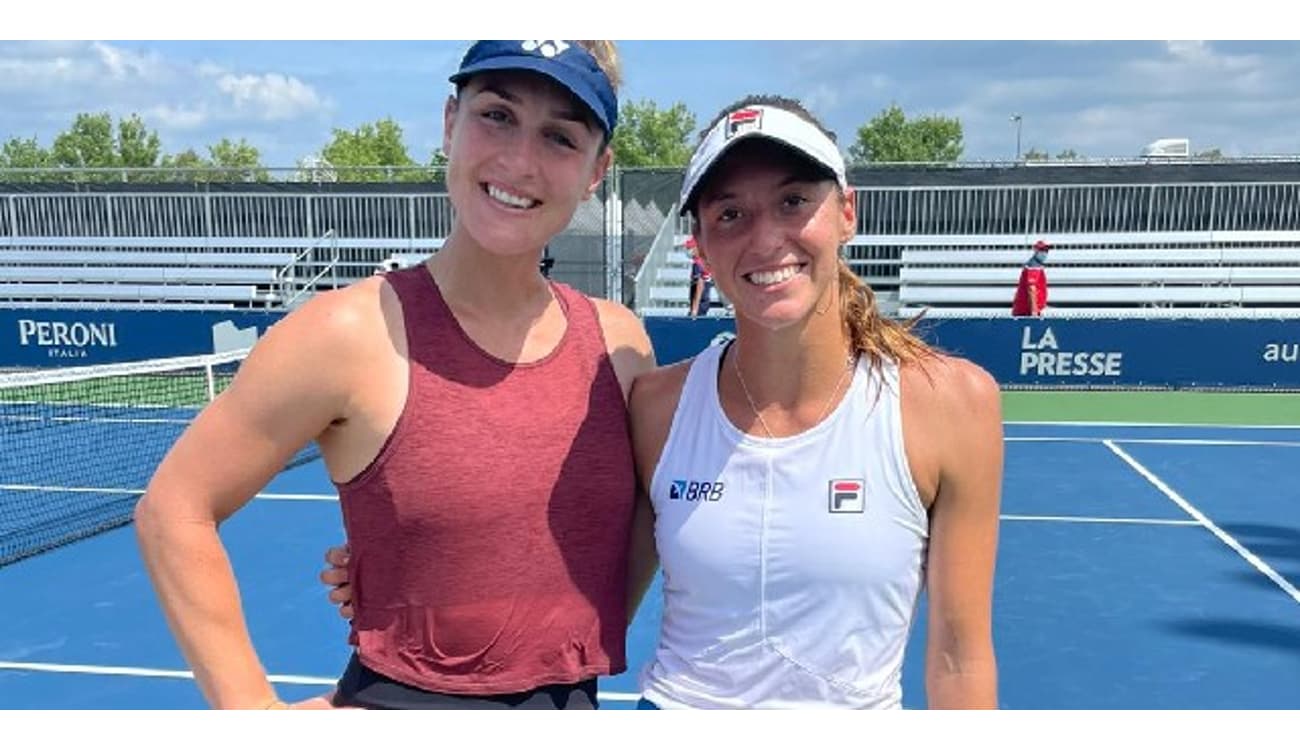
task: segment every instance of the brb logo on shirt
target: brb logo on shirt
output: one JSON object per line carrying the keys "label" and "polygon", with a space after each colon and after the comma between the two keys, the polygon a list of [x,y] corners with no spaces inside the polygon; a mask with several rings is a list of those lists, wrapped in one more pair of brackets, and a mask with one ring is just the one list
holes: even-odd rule
{"label": "brb logo on shirt", "polygon": [[865,481],[861,479],[835,479],[829,481],[829,513],[865,513]]}
{"label": "brb logo on shirt", "polygon": [[724,482],[717,482],[682,480],[673,480],[669,489],[669,500],[676,501],[697,502],[701,501],[716,502],[721,500],[724,490]]}

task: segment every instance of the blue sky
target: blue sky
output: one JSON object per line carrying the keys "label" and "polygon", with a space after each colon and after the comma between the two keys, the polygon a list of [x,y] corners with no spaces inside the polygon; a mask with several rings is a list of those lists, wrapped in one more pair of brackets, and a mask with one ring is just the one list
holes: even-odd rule
{"label": "blue sky", "polygon": [[[781,93],[803,99],[849,146],[858,127],[893,102],[910,115],[938,113],[962,120],[967,159],[1009,159],[1015,154],[1017,130],[1009,115],[1022,114],[1022,146],[1056,153],[1069,147],[1086,156],[1132,156],[1146,143],[1161,137],[1190,137],[1194,151],[1216,147],[1231,155],[1300,153],[1300,42],[1030,41],[621,41],[625,76],[623,99],[686,103],[701,127],[718,109],[747,92]],[[110,111],[116,118],[137,112],[161,135],[164,151],[199,150],[223,137],[245,138],[260,149],[267,166],[291,166],[329,141],[331,131],[391,116],[402,125],[413,158],[425,161],[441,141],[441,105],[450,88],[446,80],[467,45],[467,41],[83,41],[44,42],[0,41],[0,139],[35,137],[45,146],[82,111]]]}

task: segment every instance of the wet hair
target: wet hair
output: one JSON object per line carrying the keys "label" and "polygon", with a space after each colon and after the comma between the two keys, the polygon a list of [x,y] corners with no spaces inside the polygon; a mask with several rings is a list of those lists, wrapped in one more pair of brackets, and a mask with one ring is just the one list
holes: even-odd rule
{"label": "wet hair", "polygon": [[[906,321],[892,320],[881,315],[874,292],[850,267],[841,254],[838,264],[838,278],[841,320],[854,351],[866,357],[877,368],[886,357],[901,363],[917,362],[935,355],[938,351],[922,340],[913,330],[921,319],[921,315]],[[700,144],[715,125],[736,109],[752,106],[767,106],[793,113],[816,127],[834,143],[836,139],[834,132],[828,129],[796,99],[773,95],[749,95],[724,108],[699,135]],[[810,158],[790,149],[803,162],[815,166]],[[837,183],[836,190],[842,201],[847,198]],[[824,169],[817,168],[818,174],[826,174]]]}

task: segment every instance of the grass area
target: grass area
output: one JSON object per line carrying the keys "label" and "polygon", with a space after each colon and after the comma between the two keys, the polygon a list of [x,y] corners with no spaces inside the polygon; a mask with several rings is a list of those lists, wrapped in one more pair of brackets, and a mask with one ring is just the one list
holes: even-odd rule
{"label": "grass area", "polygon": [[1300,425],[1300,393],[1248,393],[1167,391],[1004,391],[1002,400],[1005,421],[1064,421],[1193,424]]}

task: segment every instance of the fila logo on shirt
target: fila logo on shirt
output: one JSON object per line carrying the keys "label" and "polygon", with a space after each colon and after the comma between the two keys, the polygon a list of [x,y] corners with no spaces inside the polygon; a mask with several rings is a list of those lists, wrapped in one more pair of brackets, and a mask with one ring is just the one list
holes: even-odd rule
{"label": "fila logo on shirt", "polygon": [[724,490],[724,482],[718,482],[681,480],[672,480],[669,490],[669,500],[674,501],[697,502],[703,501],[712,502],[721,501]]}
{"label": "fila logo on shirt", "polygon": [[865,513],[865,481],[861,479],[835,479],[829,481],[829,504],[828,509],[830,513]]}

